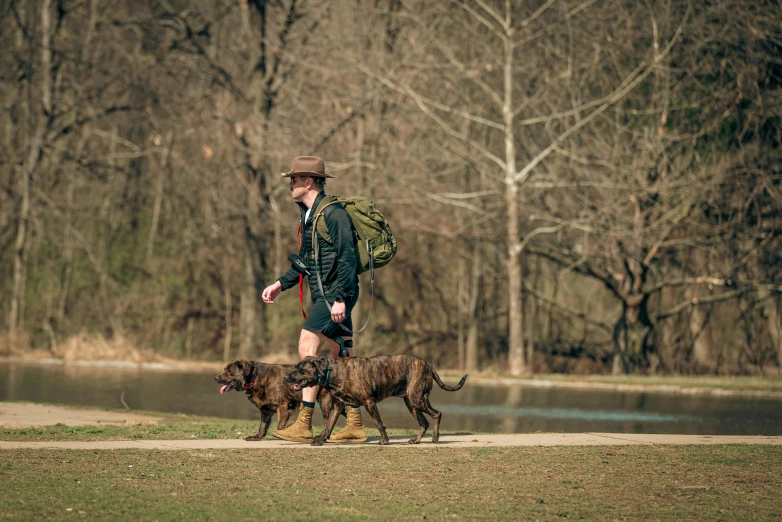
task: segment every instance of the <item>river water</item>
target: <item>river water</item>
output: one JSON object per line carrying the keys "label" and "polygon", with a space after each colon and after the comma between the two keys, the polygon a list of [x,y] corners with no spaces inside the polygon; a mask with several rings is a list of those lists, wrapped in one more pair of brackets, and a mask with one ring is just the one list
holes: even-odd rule
{"label": "river water", "polygon": [[[655,433],[726,435],[782,435],[782,400],[750,397],[720,397],[575,389],[475,384],[469,381],[457,392],[445,392],[435,384],[430,398],[432,405],[443,413],[441,429],[449,431],[499,433],[572,432]],[[221,395],[213,373],[170,371],[111,366],[86,366],[0,361],[0,400],[28,401],[122,409],[121,395],[130,409],[259,420],[259,413],[239,391]],[[391,397],[377,406],[387,428],[418,428],[401,399]],[[315,424],[321,426],[320,415],[316,407]],[[457,378],[443,378],[447,384],[456,384]],[[372,419],[364,411],[364,420],[371,425]]]}

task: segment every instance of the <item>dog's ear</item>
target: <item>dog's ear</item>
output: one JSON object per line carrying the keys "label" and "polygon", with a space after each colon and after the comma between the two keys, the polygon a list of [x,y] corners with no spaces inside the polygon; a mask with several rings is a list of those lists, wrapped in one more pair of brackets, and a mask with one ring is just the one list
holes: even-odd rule
{"label": "dog's ear", "polygon": [[251,362],[245,360],[237,361],[237,365],[238,369],[242,372],[243,377],[246,379],[251,376],[253,370],[253,366]]}
{"label": "dog's ear", "polygon": [[323,357],[313,357],[312,361],[317,371],[318,375],[322,375],[326,373],[328,365],[327,359]]}

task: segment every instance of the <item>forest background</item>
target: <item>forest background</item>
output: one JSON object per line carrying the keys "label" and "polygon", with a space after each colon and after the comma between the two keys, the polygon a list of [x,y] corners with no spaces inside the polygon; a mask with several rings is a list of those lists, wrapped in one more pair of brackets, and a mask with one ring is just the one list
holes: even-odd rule
{"label": "forest background", "polygon": [[0,353],[53,352],[98,342],[131,345],[168,357],[200,360],[261,359],[294,353],[302,319],[296,290],[284,293],[272,307],[261,303],[260,291],[288,268],[287,255],[296,251],[297,209],[281,176],[295,155],[324,156],[330,174],[327,193],[370,196],[390,221],[400,248],[395,260],[377,272],[373,301],[366,276],[353,324],[370,326],[355,338],[360,354],[415,353],[443,367],[524,375],[534,372],[779,374],[782,363],[782,279],[778,260],[782,235],[782,6],[773,0],[533,0],[0,0]]}

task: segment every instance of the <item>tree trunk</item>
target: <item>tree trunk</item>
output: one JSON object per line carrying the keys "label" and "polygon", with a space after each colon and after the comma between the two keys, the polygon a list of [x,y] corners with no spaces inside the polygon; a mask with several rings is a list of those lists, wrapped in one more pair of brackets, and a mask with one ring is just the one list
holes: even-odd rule
{"label": "tree trunk", "polygon": [[466,270],[466,263],[464,257],[460,255],[457,270],[457,312],[459,320],[457,326],[457,340],[458,368],[463,371],[466,367],[466,351],[465,324],[467,320],[467,295],[465,290],[467,277]]}
{"label": "tree trunk", "polygon": [[184,345],[185,351],[185,355],[186,359],[192,359],[192,349],[193,333],[195,326],[196,319],[192,316],[188,316],[186,323],[186,332]]}
{"label": "tree trunk", "polygon": [[782,377],[782,315],[779,310],[780,309],[779,298],[777,298],[769,301],[769,302],[766,306],[766,313],[768,314],[769,330],[772,341],[776,346],[777,354],[778,374]]}
{"label": "tree trunk", "polygon": [[249,243],[245,243],[247,248],[244,254],[242,276],[242,281],[240,295],[240,321],[239,330],[240,342],[238,354],[238,358],[251,360],[253,356],[256,332],[256,311],[257,309],[254,270],[252,264],[252,252],[249,251]]}
{"label": "tree trunk", "polygon": [[620,375],[626,373],[632,373],[648,364],[649,339],[653,331],[653,326],[646,311],[648,295],[641,300],[633,302],[623,302],[623,314],[615,326],[613,339],[615,347],[612,371],[612,375]]}
{"label": "tree trunk", "polygon": [[246,199],[244,245],[243,275],[240,310],[240,337],[239,358],[250,359],[256,356],[255,347],[267,339],[261,339],[264,332],[264,310],[260,308],[262,304],[261,294],[264,287],[264,279],[267,270],[265,252],[268,247],[264,243],[264,238],[270,236],[262,229],[269,221],[269,213],[260,206],[263,199],[268,204],[269,195],[263,189],[265,183],[263,167],[248,169],[247,181],[249,188]]}
{"label": "tree trunk", "polygon": [[29,107],[29,116],[33,123],[35,131],[29,145],[28,155],[24,164],[20,181],[20,190],[22,201],[18,218],[17,234],[14,244],[14,261],[12,294],[8,321],[11,338],[15,335],[17,330],[23,328],[24,312],[24,301],[26,282],[26,263],[28,224],[31,203],[30,198],[32,179],[42,154],[43,142],[51,109],[51,0],[41,0],[41,60],[40,69],[41,107],[37,112],[33,105]]}
{"label": "tree trunk", "polygon": [[72,173],[69,172],[67,178],[65,218],[65,225],[63,233],[64,239],[63,263],[60,294],[55,318],[58,329],[62,329],[64,324],[68,297],[72,280],[73,264],[73,235],[71,229],[74,188],[74,181]]}
{"label": "tree trunk", "polygon": [[526,370],[524,355],[523,319],[522,302],[522,274],[521,269],[520,256],[516,254],[510,254],[508,262],[508,286],[509,312],[508,316],[509,326],[509,364],[511,376],[520,376],[524,374]]}
{"label": "tree trunk", "polygon": [[[273,263],[273,277],[278,277],[283,274],[285,270],[283,260],[284,250],[283,241],[282,218],[279,204],[275,196],[273,195],[269,197],[269,201],[271,212],[271,221],[273,224],[273,247],[272,252],[274,252]],[[282,322],[279,308],[273,306],[267,309],[268,325],[268,329],[270,333],[270,343],[275,346],[281,346],[288,344],[285,340],[281,338]],[[274,281],[267,280],[262,283],[263,288]]]}
{"label": "tree trunk", "polygon": [[[37,159],[33,159],[33,147],[38,148],[37,140],[41,137],[37,134],[33,138],[30,154],[23,170],[20,182],[20,191],[22,198],[18,219],[17,233],[14,248],[14,261],[12,295],[8,322],[9,328],[9,333],[12,338],[15,336],[17,329],[23,329],[24,299],[26,279],[26,257],[27,229],[30,207],[30,173]],[[35,156],[37,157],[37,150]]]}
{"label": "tree trunk", "polygon": [[[699,368],[711,371],[715,368],[715,362],[712,353],[712,338],[708,324],[708,315],[701,305],[695,305],[692,309],[689,318],[689,328],[693,339],[692,348],[693,360]],[[697,293],[697,289],[691,293],[694,298]]]}
{"label": "tree trunk", "polygon": [[158,174],[158,178],[156,183],[152,217],[148,239],[146,253],[146,263],[148,266],[152,259],[154,252],[154,246],[158,229],[164,189],[165,179],[168,174],[168,166],[173,146],[172,143],[172,132],[169,132],[164,138],[164,148],[160,151],[161,155]]}
{"label": "tree trunk", "polygon": [[772,343],[772,347],[777,358],[777,363],[778,375],[782,377],[782,314],[780,314],[780,297],[774,295],[770,295],[770,291],[762,286],[758,293],[758,298],[761,303],[761,315],[765,318],[767,323],[769,336]]}
{"label": "tree trunk", "polygon": [[[111,258],[112,238],[115,232],[112,225],[113,219],[112,213],[114,207],[111,200],[111,196],[107,195],[101,205],[97,226],[103,239],[100,259],[99,278],[99,293],[101,301],[100,309],[104,320],[109,327],[111,335],[123,335],[123,325],[117,314],[113,313],[109,296],[109,272],[111,268]],[[116,148],[119,137],[119,131],[116,122],[111,129],[111,139],[109,145],[109,165],[113,170],[117,157]]]}
{"label": "tree trunk", "polygon": [[535,332],[536,303],[532,295],[525,292],[523,298],[523,304],[526,323],[525,328],[526,340],[525,338],[526,350],[526,357],[528,373],[533,374],[534,370]]}
{"label": "tree trunk", "polygon": [[228,266],[225,266],[223,272],[223,278],[224,304],[225,309],[224,314],[225,328],[223,352],[223,361],[227,362],[230,358],[230,351],[232,340],[232,319],[233,309],[231,288],[230,281],[230,270]]}
{"label": "tree trunk", "polygon": [[[702,304],[697,304],[691,307],[688,319],[688,326],[692,340],[692,358],[699,370],[713,371],[716,366],[714,359],[713,352],[711,331],[708,325],[709,314]],[[690,256],[690,266],[695,274],[710,272],[708,253],[696,249]],[[698,296],[702,296],[704,292],[708,294],[708,290],[700,286],[694,286],[686,290],[686,296],[689,301],[694,302]]]}
{"label": "tree trunk", "polygon": [[[67,174],[66,202],[66,206],[64,210],[64,217],[65,225],[63,233],[64,241],[63,264],[61,279],[61,286],[55,318],[58,330],[62,331],[64,327],[68,297],[70,292],[73,277],[74,247],[73,220],[75,177],[73,170],[69,170]],[[75,155],[76,158],[81,158],[85,145],[88,141],[90,136],[90,129],[86,126],[82,131],[81,136],[76,146]]]}
{"label": "tree trunk", "polygon": [[508,346],[508,357],[511,376],[522,376],[526,370],[524,357],[522,295],[521,239],[520,235],[518,198],[519,186],[516,180],[516,156],[513,108],[513,41],[512,34],[505,34],[504,39],[504,63],[503,67],[504,83],[504,98],[502,107],[505,143],[505,193],[508,228],[508,257],[507,261],[509,309],[508,316],[509,329]]}
{"label": "tree trunk", "polygon": [[480,365],[479,354],[479,324],[478,315],[481,289],[482,261],[480,242],[473,242],[472,254],[471,285],[467,315],[467,331],[465,351],[465,358],[466,370],[473,372],[478,370]]}

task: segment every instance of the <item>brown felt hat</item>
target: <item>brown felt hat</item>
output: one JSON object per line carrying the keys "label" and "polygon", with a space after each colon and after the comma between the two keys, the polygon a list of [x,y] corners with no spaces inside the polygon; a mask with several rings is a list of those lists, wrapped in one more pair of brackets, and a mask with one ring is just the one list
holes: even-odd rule
{"label": "brown felt hat", "polygon": [[289,172],[280,174],[282,177],[305,176],[328,178],[335,178],[335,176],[326,173],[325,170],[324,160],[322,158],[313,156],[301,156],[293,158],[291,168]]}

